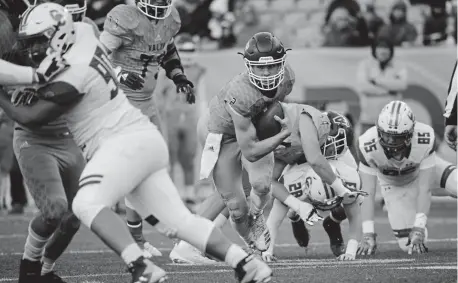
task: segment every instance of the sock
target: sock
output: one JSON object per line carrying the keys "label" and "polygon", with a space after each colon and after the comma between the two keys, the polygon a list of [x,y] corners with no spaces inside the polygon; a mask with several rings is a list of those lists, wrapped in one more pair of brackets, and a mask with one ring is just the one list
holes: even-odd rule
{"label": "sock", "polygon": [[328,215],[323,222],[323,226],[329,237],[332,244],[337,243],[341,243],[343,242],[343,238],[340,225],[340,222],[338,223],[335,221],[329,216]]}
{"label": "sock", "polygon": [[29,226],[27,239],[24,248],[23,259],[26,259],[32,261],[37,261],[41,259],[44,248],[47,243],[49,239],[50,238],[45,238],[38,235],[32,230],[31,226]]}
{"label": "sock", "polygon": [[126,264],[128,265],[136,260],[143,255],[143,252],[138,245],[139,244],[134,243],[127,246],[121,253],[121,257]]}
{"label": "sock", "polygon": [[260,214],[267,204],[271,197],[271,193],[269,190],[269,193],[265,194],[261,194],[257,193],[254,189],[252,189],[250,195],[251,203],[250,208],[250,212],[251,212],[256,215]]}
{"label": "sock", "polygon": [[231,266],[232,268],[236,268],[238,263],[243,259],[249,255],[240,247],[238,245],[232,244],[229,248],[226,254],[225,258],[225,262]]}
{"label": "sock", "polygon": [[55,265],[55,261],[46,257],[43,257],[42,261],[43,265],[42,266],[41,275],[44,275],[48,273],[52,272]]}
{"label": "sock", "polygon": [[222,228],[228,219],[223,214],[219,214],[213,222],[217,228]]}
{"label": "sock", "polygon": [[142,245],[144,244],[145,240],[143,236],[143,230],[142,221],[127,221],[127,225],[132,236],[136,242]]}

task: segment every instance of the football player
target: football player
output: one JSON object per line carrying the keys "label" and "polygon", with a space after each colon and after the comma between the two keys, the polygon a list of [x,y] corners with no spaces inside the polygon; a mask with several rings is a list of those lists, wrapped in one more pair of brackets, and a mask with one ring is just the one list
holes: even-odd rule
{"label": "football player", "polygon": [[[132,104],[143,112],[156,125],[160,128],[160,121],[154,101],[153,94],[157,81],[160,66],[164,69],[167,77],[175,83],[176,92],[185,94],[187,102],[192,104],[195,100],[192,82],[188,80],[184,72],[174,41],[174,37],[178,32],[181,26],[179,15],[171,0],[135,0],[136,5],[117,5],[108,13],[104,25],[104,30],[100,36],[100,40],[110,54],[110,59],[113,65],[117,67],[120,86]],[[136,241],[153,255],[161,255],[161,253],[144,239],[141,218],[132,208],[131,204],[126,200],[126,210],[127,224]]]}
{"label": "football player", "polygon": [[450,194],[456,196],[457,190],[456,167],[438,158],[435,153],[435,132],[430,126],[416,121],[414,114],[408,105],[401,101],[393,101],[386,105],[379,115],[376,125],[365,132],[358,140],[359,170],[364,188],[369,194],[362,206],[364,236],[357,254],[369,255],[375,253],[377,247],[374,223],[374,206],[375,190],[377,182],[381,185],[381,193],[385,202],[391,227],[401,249],[410,254],[414,251],[421,253],[427,252],[426,244],[427,232],[426,226],[431,202],[431,189],[437,187],[445,188]]}
{"label": "football player", "polygon": [[176,88],[170,80],[166,79],[164,72],[160,72],[159,78],[160,84],[156,97],[161,119],[164,122],[165,128],[164,134],[166,135],[170,154],[170,165],[173,170],[178,163],[183,170],[185,187],[182,193],[182,197],[186,204],[192,209],[196,202],[197,193],[194,187],[195,179],[195,159],[198,146],[196,129],[201,107],[206,108],[205,93],[205,77],[206,69],[193,58],[196,51],[196,46],[190,34],[179,34],[175,40],[175,44],[180,54],[181,59],[185,72],[191,81],[196,84],[195,92],[198,93],[196,103],[198,107],[193,106],[185,102],[183,98],[176,95]]}
{"label": "football player", "polygon": [[[362,197],[357,201],[343,202],[342,198],[336,197],[334,189],[323,181],[307,162],[301,164],[297,164],[285,169],[283,180],[284,186],[288,188],[292,196],[302,201],[310,203],[317,209],[323,211],[331,210],[339,206],[343,207],[349,220],[350,231],[348,244],[346,250],[337,258],[340,260],[354,260],[356,256],[358,245],[360,239],[361,219],[360,205],[362,201]],[[278,230],[284,218],[288,213],[289,218],[295,219],[296,212],[292,210],[275,198],[272,209],[267,220],[267,225],[271,234],[272,243],[268,251],[262,253],[262,259],[268,262],[277,260],[274,254],[274,244],[278,234]],[[354,159],[350,157],[347,162],[339,160],[334,160],[330,161],[331,166],[336,175],[340,177],[348,185],[359,191],[361,187],[361,182],[356,167]]]}
{"label": "football player", "polygon": [[[14,150],[26,184],[39,210],[39,214],[30,222],[29,231],[20,265],[19,283],[32,282],[63,282],[63,280],[53,272],[54,263],[64,251],[79,228],[80,222],[71,212],[71,203],[78,189],[78,179],[86,163],[79,148],[72,139],[64,120],[58,119],[45,125],[38,127],[32,123],[16,124],[14,131]],[[34,98],[29,89],[18,88],[13,94],[12,101],[15,105],[33,103]],[[3,40],[9,37],[15,38],[16,34],[11,32],[2,36]],[[11,48],[10,53],[21,53],[21,50]],[[13,46],[22,46],[20,42]],[[22,58],[26,61],[33,58]]]}
{"label": "football player", "polygon": [[[348,148],[348,144],[352,144],[353,136],[351,125],[346,117],[333,111],[322,112],[311,106],[291,103],[280,103],[294,130],[286,146],[280,146],[275,151],[276,164],[283,172],[283,176],[297,175],[295,166],[284,167],[288,164],[291,165],[307,163],[321,179],[335,191],[337,199],[344,199],[344,203],[348,204],[347,211],[352,210],[352,216],[359,216],[359,206],[351,204],[361,202],[355,200],[360,194],[365,195],[359,189],[348,185],[340,176],[333,171],[328,160],[338,159],[343,161],[350,166],[356,168],[356,163]],[[288,184],[284,181],[285,187],[276,181],[273,190],[273,194],[276,199],[296,212],[302,220],[307,223],[307,214],[301,211],[305,207],[295,195],[301,193],[301,183]],[[358,238],[358,232],[361,228],[361,220],[353,219],[349,243],[349,252],[342,255],[343,249],[343,239],[341,235],[340,226],[336,223],[337,231],[332,231],[323,223],[331,241],[331,248],[336,256],[341,256],[341,259],[355,259],[353,250],[357,248]],[[336,209],[330,214],[335,216],[326,219],[329,223],[332,218],[344,220],[347,214],[341,209]],[[293,220],[293,232],[297,229],[297,218]],[[270,258],[269,253],[264,258]],[[277,181],[281,176],[276,176]]]}
{"label": "football player", "polygon": [[120,198],[126,196],[144,218],[150,219],[153,214],[161,221],[155,226],[164,234],[186,240],[215,257],[226,262],[236,270],[239,281],[268,282],[271,278],[272,270],[260,260],[248,255],[243,249],[227,240],[219,229],[215,229],[211,222],[191,214],[182,202],[173,183],[167,173],[168,151],[165,142],[156,127],[139,110],[132,106],[116,82],[116,76],[103,47],[91,30],[91,26],[84,23],[74,23],[71,16],[64,7],[53,3],[46,3],[32,7],[22,19],[19,30],[19,37],[25,40],[30,55],[37,61],[50,53],[59,53],[70,67],[55,77],[52,81],[36,90],[35,95],[39,98],[33,105],[13,107],[4,91],[0,92],[0,105],[8,115],[14,117],[23,124],[43,125],[61,116],[65,119],[69,129],[88,162],[80,178],[78,192],[72,203],[73,210],[80,220],[96,234],[125,261],[132,275],[132,282],[164,282],[166,272],[143,257],[143,251],[132,237],[121,219],[109,208]]}

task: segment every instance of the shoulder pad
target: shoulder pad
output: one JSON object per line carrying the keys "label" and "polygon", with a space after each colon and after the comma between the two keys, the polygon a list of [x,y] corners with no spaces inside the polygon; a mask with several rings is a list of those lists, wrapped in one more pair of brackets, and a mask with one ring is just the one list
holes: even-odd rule
{"label": "shoulder pad", "polygon": [[177,10],[174,6],[172,6],[171,11],[171,13],[168,18],[170,22],[169,24],[172,31],[173,36],[174,36],[178,33],[181,28],[181,19]]}
{"label": "shoulder pad", "polygon": [[280,85],[279,86],[277,92],[277,98],[279,101],[283,101],[287,95],[288,96],[291,93],[295,82],[295,74],[291,67],[287,64],[285,67],[285,72],[284,79]]}
{"label": "shoulder pad", "polygon": [[115,6],[108,14],[105,21],[104,26],[104,30],[114,35],[126,35],[139,26],[140,20],[138,13],[137,7],[122,4],[121,5]]}
{"label": "shoulder pad", "polygon": [[100,31],[98,27],[93,20],[87,17],[84,17],[83,20],[83,22],[88,24],[91,25],[97,38],[99,38],[100,34]]}

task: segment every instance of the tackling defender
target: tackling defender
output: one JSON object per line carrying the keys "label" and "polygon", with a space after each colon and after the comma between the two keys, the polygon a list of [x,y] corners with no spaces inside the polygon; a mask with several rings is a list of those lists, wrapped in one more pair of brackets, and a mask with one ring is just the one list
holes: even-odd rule
{"label": "tackling defender", "polygon": [[[118,76],[120,87],[134,106],[138,108],[156,125],[161,129],[161,124],[154,101],[153,94],[157,81],[160,66],[164,69],[168,78],[174,82],[177,93],[184,93],[188,103],[194,103],[195,99],[193,89],[193,83],[188,80],[184,73],[180,58],[174,43],[174,37],[178,32],[181,26],[179,15],[171,0],[135,0],[136,5],[118,5],[109,12],[104,23],[104,30],[99,39],[109,52],[111,63],[119,69]],[[162,254],[144,239],[142,231],[142,224],[141,217],[132,209],[132,205],[126,199],[126,210],[127,224],[136,241],[152,254],[157,256]]]}
{"label": "tackling defender", "polygon": [[427,236],[426,224],[431,202],[431,189],[439,186],[446,189],[450,194],[457,196],[457,178],[456,167],[444,161],[436,156],[434,147],[435,141],[434,130],[428,125],[415,121],[415,117],[409,106],[401,101],[393,101],[385,106],[380,114],[376,125],[365,132],[359,139],[358,152],[360,161],[359,168],[364,188],[370,195],[362,205],[364,238],[357,253],[370,255],[375,253],[377,247],[374,225],[374,205],[376,182],[379,182],[387,210],[390,224],[400,248],[410,254],[414,251],[421,253],[428,251],[425,245]]}
{"label": "tackling defender", "polygon": [[[21,117],[26,116],[37,125],[47,123],[62,115],[88,162],[80,178],[80,188],[73,202],[73,210],[80,219],[124,260],[132,274],[132,282],[140,283],[164,282],[166,272],[143,257],[143,251],[134,240],[120,219],[110,208],[120,197],[127,196],[144,218],[150,219],[153,214],[159,219],[158,229],[166,235],[185,239],[219,259],[225,261],[235,269],[239,280],[245,282],[267,282],[271,280],[272,270],[261,261],[251,256],[225,238],[209,221],[195,216],[186,209],[167,173],[168,154],[165,142],[156,127],[137,109],[131,105],[116,83],[116,77],[104,49],[91,31],[91,27],[83,23],[73,23],[72,18],[62,6],[52,3],[45,3],[29,9],[21,21],[19,37],[26,40],[29,54],[43,59],[48,53],[59,53],[71,67],[56,76],[53,81],[36,90],[37,102],[29,106],[13,107],[4,91],[0,92],[0,105],[10,116]],[[169,214],[171,207],[175,213]]]}
{"label": "tackling defender", "polygon": [[[13,144],[15,154],[26,184],[39,210],[39,214],[31,220],[22,258],[20,264],[19,283],[52,282],[65,282],[52,271],[56,261],[64,251],[78,230],[80,222],[71,211],[71,204],[78,189],[78,183],[80,175],[85,165],[85,161],[79,148],[73,140],[64,120],[60,118],[41,126],[36,125],[28,116],[18,117],[13,116],[14,121],[20,122],[15,125]],[[33,88],[18,88],[13,92],[12,101],[14,105],[22,105],[32,104],[36,101]],[[82,21],[86,8],[85,1],[69,0],[59,2],[67,4],[68,9],[74,19]],[[32,61],[36,58],[20,58],[22,50],[10,50],[19,54],[16,59],[26,61]],[[15,37],[15,32],[9,35]]]}

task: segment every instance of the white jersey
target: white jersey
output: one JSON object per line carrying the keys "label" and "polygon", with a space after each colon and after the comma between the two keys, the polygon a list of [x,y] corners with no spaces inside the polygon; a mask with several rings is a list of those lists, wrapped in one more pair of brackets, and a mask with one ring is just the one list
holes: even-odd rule
{"label": "white jersey", "polygon": [[82,150],[86,158],[90,159],[103,141],[113,135],[154,127],[142,113],[130,104],[122,90],[118,86],[113,69],[104,50],[95,36],[90,25],[83,23],[75,23],[76,31],[76,42],[64,56],[71,67],[57,76],[48,86],[54,84],[62,84],[63,90],[70,85],[78,91],[77,95],[63,91],[59,93],[40,91],[41,98],[50,100],[63,105],[71,103],[75,104],[64,115],[67,125],[75,140]]}
{"label": "white jersey", "polygon": [[[366,131],[359,139],[358,153],[360,161],[360,170],[365,173],[377,175],[381,185],[387,184],[397,186],[403,186],[412,182],[418,177],[421,168],[425,168],[435,166],[428,161],[424,162],[434,151],[435,136],[434,131],[431,127],[423,123],[417,122],[415,126],[411,144],[410,152],[403,159],[399,161],[392,159],[388,159],[383,149],[380,144],[377,130],[375,126]],[[429,159],[434,162],[434,157]]]}

